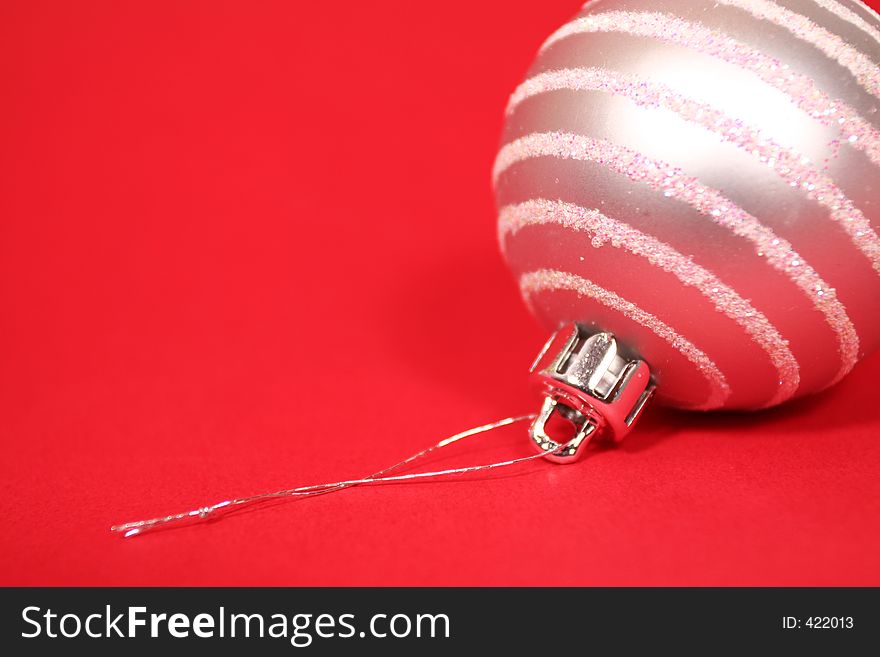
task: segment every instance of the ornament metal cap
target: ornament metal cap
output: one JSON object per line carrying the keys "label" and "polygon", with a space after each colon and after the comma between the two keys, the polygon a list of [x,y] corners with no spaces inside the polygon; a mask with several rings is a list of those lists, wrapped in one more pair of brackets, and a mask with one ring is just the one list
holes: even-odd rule
{"label": "ornament metal cap", "polygon": [[[550,460],[559,463],[571,463],[578,459],[594,435],[601,433],[619,443],[629,432],[657,388],[647,363],[623,354],[614,334],[606,332],[590,332],[584,325],[569,323],[562,326],[547,342],[530,368],[532,378],[539,386],[544,396],[541,410],[529,428],[532,444]],[[555,414],[575,427],[575,435],[566,443],[558,443],[547,434],[547,424]]]}

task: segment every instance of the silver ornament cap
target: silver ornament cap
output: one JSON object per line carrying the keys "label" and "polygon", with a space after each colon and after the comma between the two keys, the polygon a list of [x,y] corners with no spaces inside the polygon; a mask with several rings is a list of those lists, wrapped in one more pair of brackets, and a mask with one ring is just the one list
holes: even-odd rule
{"label": "silver ornament cap", "polygon": [[[540,388],[544,397],[541,409],[528,431],[532,442],[539,451],[545,452],[549,460],[560,463],[569,463],[578,459],[594,435],[601,433],[618,443],[628,434],[657,388],[648,365],[645,361],[627,355],[611,332],[591,332],[583,324],[569,323],[560,328],[546,343],[530,369],[533,380]],[[555,416],[572,425],[576,434],[567,443],[560,443],[548,435],[548,425]]]}

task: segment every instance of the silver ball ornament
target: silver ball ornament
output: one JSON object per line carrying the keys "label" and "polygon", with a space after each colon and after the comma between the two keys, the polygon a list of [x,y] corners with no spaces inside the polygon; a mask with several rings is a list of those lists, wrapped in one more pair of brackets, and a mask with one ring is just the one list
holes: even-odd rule
{"label": "silver ball ornament", "polygon": [[860,3],[813,0],[787,4],[763,0],[595,0],[546,40],[524,82],[514,91],[506,111],[506,124],[493,171],[503,252],[534,315],[551,330],[570,320],[611,332],[650,364],[662,404],[689,409],[759,409],[823,389],[842,379],[880,339],[880,18]]}

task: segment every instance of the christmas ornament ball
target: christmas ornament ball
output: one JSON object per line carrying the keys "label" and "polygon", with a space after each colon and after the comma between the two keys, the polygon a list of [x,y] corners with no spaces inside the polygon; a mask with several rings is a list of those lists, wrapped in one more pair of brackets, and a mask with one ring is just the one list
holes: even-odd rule
{"label": "christmas ornament ball", "polygon": [[526,78],[509,99],[502,141],[493,169],[501,248],[531,311],[550,330],[570,320],[615,333],[619,341],[649,363],[658,383],[658,402],[686,409],[760,409],[821,390],[841,380],[880,339],[880,18],[862,2],[828,0],[595,0],[545,41]]}

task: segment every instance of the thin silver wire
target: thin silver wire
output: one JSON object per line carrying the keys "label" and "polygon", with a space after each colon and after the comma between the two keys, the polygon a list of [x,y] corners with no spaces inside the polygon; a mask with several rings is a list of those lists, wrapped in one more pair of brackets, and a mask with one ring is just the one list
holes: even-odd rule
{"label": "thin silver wire", "polygon": [[277,498],[288,497],[305,497],[329,493],[353,486],[431,478],[482,471],[505,467],[539,458],[545,457],[549,452],[537,453],[527,456],[491,463],[419,473],[384,476],[430,454],[435,451],[464,439],[515,423],[533,420],[536,414],[509,417],[464,431],[444,439],[433,445],[397,463],[366,477],[305,486],[249,496],[229,499],[210,505],[198,507],[185,512],[125,523],[112,526],[111,531],[123,534],[126,538],[138,535],[157,527],[183,521],[202,520],[222,509],[228,510],[233,507],[239,507]]}

